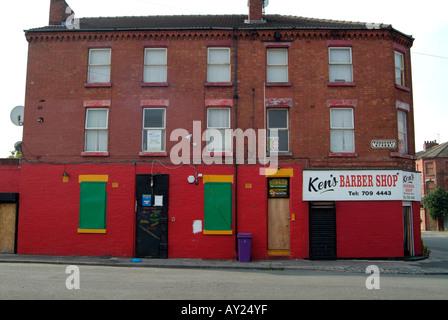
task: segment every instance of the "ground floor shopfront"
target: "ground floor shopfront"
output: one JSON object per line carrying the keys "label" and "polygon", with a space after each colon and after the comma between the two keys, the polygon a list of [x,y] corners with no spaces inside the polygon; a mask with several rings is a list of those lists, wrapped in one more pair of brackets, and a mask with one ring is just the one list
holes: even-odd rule
{"label": "ground floor shopfront", "polygon": [[391,258],[421,254],[421,244],[418,196],[413,188],[418,182],[419,174],[396,170],[307,170],[298,165],[282,165],[281,170],[265,170],[255,165],[188,165],[176,166],[155,162],[144,163],[133,162],[117,164],[85,164],[57,165],[24,163],[20,169],[20,196],[15,247],[17,254],[84,256],[101,256],[167,258],[238,259],[238,234],[252,234],[251,258],[255,260],[272,258],[283,259]]}

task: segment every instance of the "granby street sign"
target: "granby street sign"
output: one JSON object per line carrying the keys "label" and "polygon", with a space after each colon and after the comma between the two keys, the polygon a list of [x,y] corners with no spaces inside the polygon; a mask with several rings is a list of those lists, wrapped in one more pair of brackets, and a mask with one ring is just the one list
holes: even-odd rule
{"label": "granby street sign", "polygon": [[303,175],[303,201],[310,201],[390,201],[394,200],[411,201],[421,201],[421,174],[418,172],[411,172],[399,170],[304,170]]}

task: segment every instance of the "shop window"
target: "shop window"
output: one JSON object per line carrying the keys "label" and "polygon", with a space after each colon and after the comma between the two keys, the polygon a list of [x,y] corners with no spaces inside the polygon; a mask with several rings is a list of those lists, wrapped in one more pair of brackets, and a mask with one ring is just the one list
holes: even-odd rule
{"label": "shop window", "polygon": [[208,48],[207,69],[207,82],[211,83],[222,82],[227,83],[231,81],[230,49],[231,48]]}
{"label": "shop window", "polygon": [[110,83],[111,61],[111,49],[89,49],[89,58],[88,79],[88,83]]}
{"label": "shop window", "polygon": [[268,152],[285,152],[289,151],[289,117],[287,109],[280,109],[272,108],[268,110],[267,114],[268,126]]}
{"label": "shop window", "polygon": [[86,110],[85,138],[85,152],[107,152],[108,142],[108,109],[103,108],[101,109],[94,109],[90,108]]}
{"label": "shop window", "polygon": [[335,108],[330,109],[331,125],[331,152],[338,153],[351,153],[355,152],[354,133],[354,128],[353,109]]}
{"label": "shop window", "polygon": [[166,129],[166,109],[158,108],[145,108],[143,111],[143,141],[142,152],[161,152],[165,151]]}
{"label": "shop window", "polygon": [[334,47],[329,49],[329,77],[330,82],[353,82],[352,54],[352,48]]}
{"label": "shop window", "polygon": [[79,223],[79,233],[99,233],[106,230],[106,213],[107,201],[106,182],[97,182],[85,181],[81,183],[80,200]]}
{"label": "shop window", "polygon": [[267,49],[267,82],[272,83],[284,83],[288,82],[288,49],[280,49]]}
{"label": "shop window", "polygon": [[204,234],[231,234],[232,226],[232,184],[225,182],[208,182],[204,184]]}

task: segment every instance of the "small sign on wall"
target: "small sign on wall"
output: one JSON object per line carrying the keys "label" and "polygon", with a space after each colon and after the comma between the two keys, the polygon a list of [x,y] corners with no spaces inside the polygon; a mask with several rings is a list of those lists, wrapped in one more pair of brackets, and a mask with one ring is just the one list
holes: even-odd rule
{"label": "small sign on wall", "polygon": [[397,147],[397,141],[395,140],[372,140],[371,143],[371,148],[374,149],[396,149]]}

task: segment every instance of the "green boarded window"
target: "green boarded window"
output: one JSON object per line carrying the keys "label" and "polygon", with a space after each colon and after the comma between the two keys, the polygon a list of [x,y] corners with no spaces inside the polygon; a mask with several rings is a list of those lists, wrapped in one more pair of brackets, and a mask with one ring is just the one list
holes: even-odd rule
{"label": "green boarded window", "polygon": [[79,231],[100,230],[106,230],[106,207],[107,201],[106,182],[81,182],[80,202]]}
{"label": "green boarded window", "polygon": [[231,234],[232,226],[232,190],[231,183],[215,182],[209,182],[204,184],[204,234]]}

